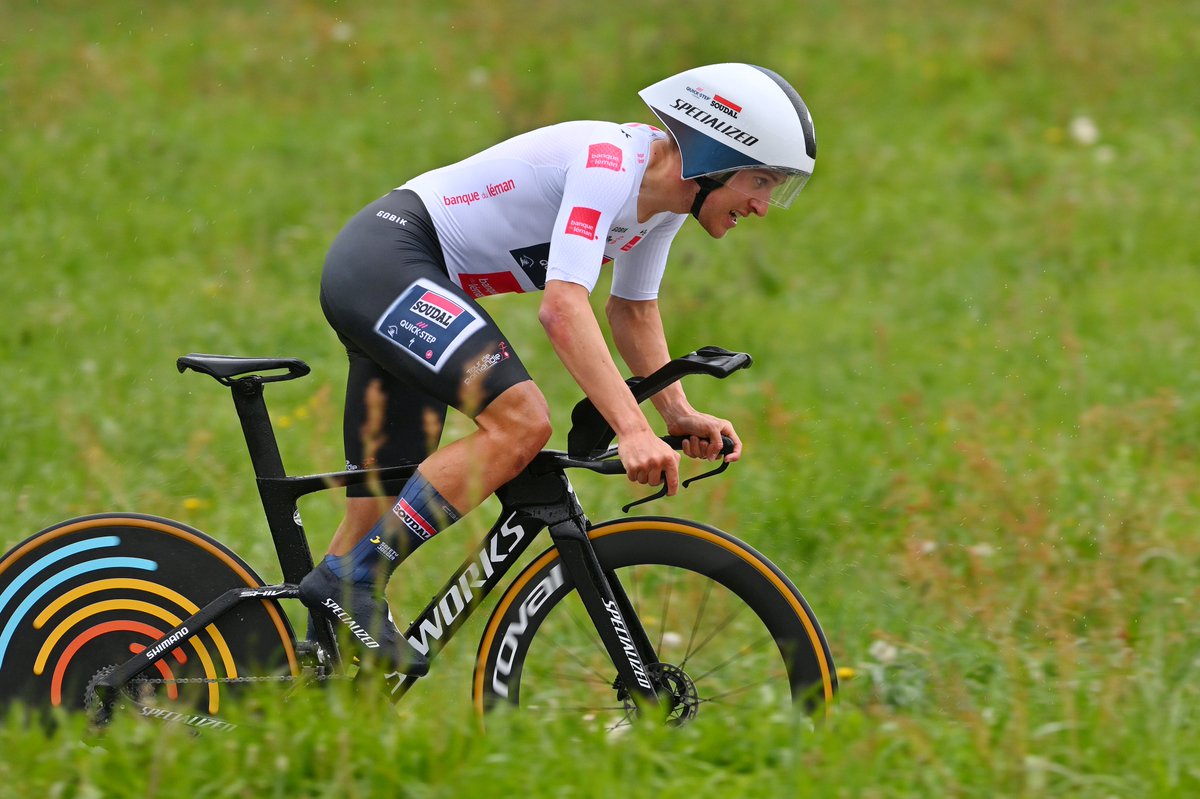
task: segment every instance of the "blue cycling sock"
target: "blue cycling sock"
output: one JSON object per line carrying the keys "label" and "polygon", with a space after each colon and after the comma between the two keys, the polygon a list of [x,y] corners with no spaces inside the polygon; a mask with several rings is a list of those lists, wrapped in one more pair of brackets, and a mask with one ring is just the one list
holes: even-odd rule
{"label": "blue cycling sock", "polygon": [[418,471],[407,481],[393,509],[381,518],[364,538],[345,556],[326,555],[325,562],[338,577],[361,583],[385,583],[397,566],[420,545],[458,520],[461,515]]}

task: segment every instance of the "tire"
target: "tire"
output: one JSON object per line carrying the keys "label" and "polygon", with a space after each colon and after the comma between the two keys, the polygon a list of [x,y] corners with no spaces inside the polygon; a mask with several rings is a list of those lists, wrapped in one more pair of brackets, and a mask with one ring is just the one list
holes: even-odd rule
{"label": "tire", "polygon": [[[157,517],[133,514],[101,514],[68,520],[38,533],[0,557],[0,711],[21,703],[39,712],[83,709],[91,678],[151,646],[158,638],[229,588],[262,586],[263,582],[244,561],[219,542],[184,524]],[[156,692],[155,705],[168,702],[179,709],[214,714],[234,684],[212,681],[248,674],[299,674],[293,635],[288,619],[275,601],[243,602],[142,674],[155,679],[202,678],[208,682],[165,684]]]}
{"label": "tire", "polygon": [[[826,639],[808,604],[784,574],[753,548],[712,527],[678,519],[648,517],[610,522],[594,527],[588,534],[605,569],[616,573],[661,661],[646,670],[658,677],[656,689],[674,697],[667,721],[678,724],[719,705],[722,720],[742,714],[776,713],[798,705],[811,712],[827,706],[837,688],[836,673]],[[612,728],[628,722],[637,713],[616,678],[616,672],[554,548],[539,555],[515,580],[500,599],[484,631],[476,661],[472,695],[478,712],[509,704],[554,713],[572,713]]]}

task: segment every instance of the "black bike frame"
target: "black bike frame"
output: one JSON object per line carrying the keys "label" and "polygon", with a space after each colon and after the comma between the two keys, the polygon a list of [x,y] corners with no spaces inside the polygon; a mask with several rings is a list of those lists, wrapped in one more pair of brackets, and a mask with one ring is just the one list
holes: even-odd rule
{"label": "black bike frame", "polygon": [[[639,701],[654,701],[657,696],[643,665],[658,662],[652,647],[614,574],[603,569],[586,533],[590,525],[553,453],[543,453],[519,476],[496,492],[503,506],[497,522],[404,633],[409,642],[431,660],[499,584],[541,531],[547,527],[565,568],[614,663],[623,683]],[[256,476],[267,522],[276,548],[284,581],[281,585],[231,589],[164,634],[159,642],[171,642],[169,646],[155,645],[116,668],[98,683],[97,689],[109,696],[242,602],[299,598],[298,583],[315,566],[296,504],[302,496],[352,484],[409,477],[418,464],[292,477],[286,475],[265,403],[262,382],[252,377],[233,381],[231,387]],[[340,661],[333,626],[325,619],[316,619],[316,639],[334,667]],[[387,694],[398,702],[416,681],[413,677],[395,672],[384,675]]]}
{"label": "black bike frame", "polygon": [[[564,567],[615,666],[623,686],[639,704],[656,701],[657,695],[645,667],[657,662],[657,655],[615,573],[602,567],[586,531],[591,527],[564,472],[570,466],[612,473],[623,472],[618,460],[597,461],[613,439],[613,431],[586,398],[574,408],[567,452],[542,451],[522,473],[497,491],[502,507],[496,523],[404,633],[410,643],[432,660],[501,581],[541,531],[547,528]],[[112,700],[116,691],[241,602],[298,598],[298,584],[315,566],[296,504],[305,495],[341,486],[410,477],[419,464],[301,476],[287,476],[264,399],[265,383],[305,375],[309,369],[300,361],[256,361],[255,368],[288,368],[288,376],[265,377],[256,375],[238,378],[199,367],[231,389],[253,467],[263,507],[279,560],[284,584],[229,590],[164,635],[158,642],[97,681],[97,690],[103,700]],[[638,403],[688,374],[707,374],[721,379],[753,362],[748,355],[710,346],[674,360],[647,377],[627,381]],[[315,619],[316,640],[335,669],[341,663],[332,622]],[[393,702],[402,698],[416,681],[414,677],[395,673],[385,675],[386,690]],[[180,370],[198,365],[179,359]]]}

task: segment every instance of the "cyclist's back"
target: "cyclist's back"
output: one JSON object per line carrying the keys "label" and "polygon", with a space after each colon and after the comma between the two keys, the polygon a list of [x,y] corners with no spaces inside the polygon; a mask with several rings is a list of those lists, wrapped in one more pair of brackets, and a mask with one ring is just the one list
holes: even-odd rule
{"label": "cyclist's back", "polygon": [[612,294],[632,300],[655,299],[670,240],[686,216],[664,212],[639,223],[637,201],[652,143],[667,138],[664,132],[647,125],[576,121],[546,127],[511,138],[464,160],[414,178],[400,188],[414,191],[424,203],[435,226],[450,277],[472,296],[544,290],[547,279],[564,279],[593,289],[603,264],[615,261]]}

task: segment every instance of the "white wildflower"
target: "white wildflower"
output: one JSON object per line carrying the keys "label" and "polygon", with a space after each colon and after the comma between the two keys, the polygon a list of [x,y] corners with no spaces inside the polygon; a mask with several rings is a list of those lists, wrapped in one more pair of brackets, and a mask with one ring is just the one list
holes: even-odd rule
{"label": "white wildflower", "polygon": [[882,640],[878,639],[871,643],[868,649],[868,654],[877,661],[882,664],[889,664],[895,661],[898,655],[898,649],[892,644]]}
{"label": "white wildflower", "polygon": [[1072,119],[1070,125],[1070,134],[1073,140],[1080,145],[1089,146],[1096,144],[1100,137],[1099,129],[1093,119],[1085,115],[1079,115]]}

